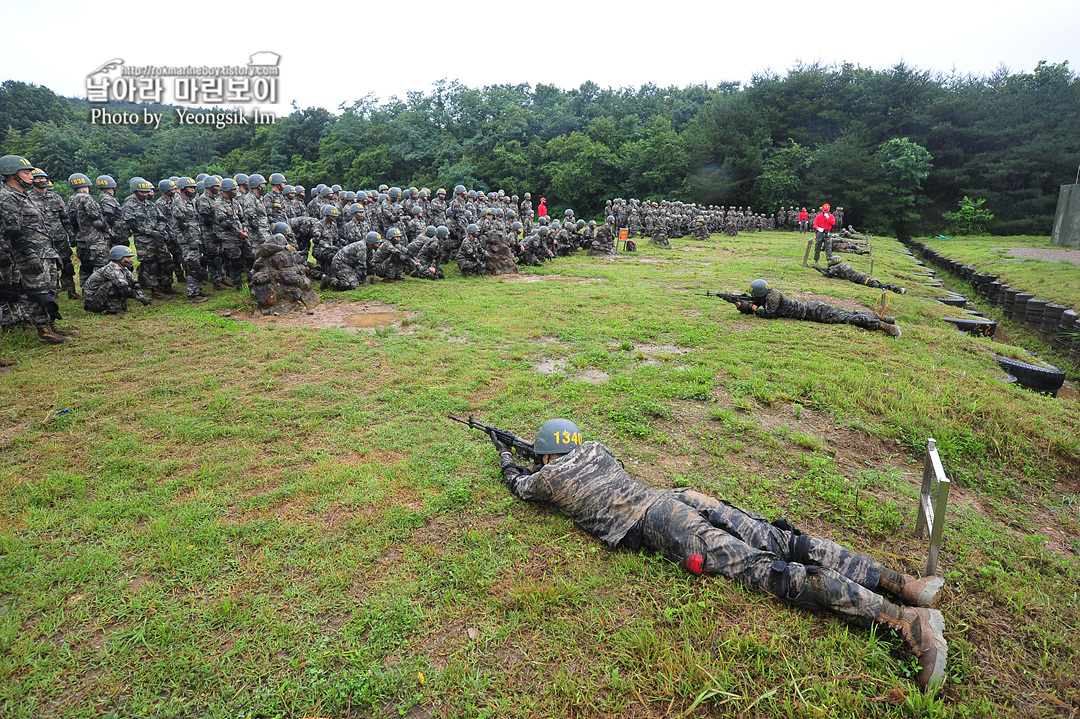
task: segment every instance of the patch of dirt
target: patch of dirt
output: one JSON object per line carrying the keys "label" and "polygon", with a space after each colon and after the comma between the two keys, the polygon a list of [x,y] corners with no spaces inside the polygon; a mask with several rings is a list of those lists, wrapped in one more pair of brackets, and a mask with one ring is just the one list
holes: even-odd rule
{"label": "patch of dirt", "polygon": [[674,263],[698,265],[704,266],[708,266],[712,263],[683,259],[669,259],[647,258],[637,258],[637,262],[658,264],[665,263]]}
{"label": "patch of dirt", "polygon": [[152,578],[147,575],[137,575],[129,580],[127,588],[134,593],[138,593],[148,584],[152,582]]}
{"label": "patch of dirt", "polygon": [[1008,248],[1007,251],[1011,256],[1027,259],[1039,259],[1049,261],[1057,261],[1068,262],[1080,266],[1080,249],[1054,248],[1056,249],[1044,248]]}
{"label": "patch of dirt", "polygon": [[599,384],[604,383],[610,380],[610,375],[606,372],[594,369],[586,369],[571,375],[568,380],[574,382],[584,382],[594,384]]}
{"label": "patch of dirt", "polygon": [[544,359],[534,365],[534,369],[544,375],[551,376],[564,370],[568,361],[564,358],[558,359]]}
{"label": "patch of dirt", "polygon": [[235,312],[221,315],[270,329],[284,327],[303,327],[315,329],[333,328],[353,332],[365,332],[374,334],[376,327],[385,326],[393,327],[400,333],[409,334],[413,330],[403,323],[418,316],[419,312],[401,311],[391,305],[379,301],[371,300],[360,302],[332,302],[320,304],[311,310],[298,309],[283,315],[242,312]]}
{"label": "patch of dirt", "polygon": [[33,424],[33,421],[26,421],[9,427],[0,427],[0,448],[5,447],[16,437],[21,435],[30,429]]}
{"label": "patch of dirt", "polygon": [[500,278],[501,282],[524,283],[549,282],[576,283],[591,283],[604,281],[603,278],[591,278],[554,275],[520,275],[510,275]]}

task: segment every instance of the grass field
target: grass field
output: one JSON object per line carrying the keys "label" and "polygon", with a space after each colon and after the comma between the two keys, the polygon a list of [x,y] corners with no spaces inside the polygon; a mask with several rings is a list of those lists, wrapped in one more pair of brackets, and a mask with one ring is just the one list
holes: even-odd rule
{"label": "grass field", "polygon": [[[899,340],[851,327],[751,318],[698,291],[741,291],[757,276],[801,298],[820,297],[847,308],[874,307],[877,292],[800,267],[806,235],[767,233],[641,250],[613,261],[577,256],[524,271],[534,282],[462,278],[450,267],[446,282],[407,281],[322,296],[328,302],[379,300],[409,313],[401,327],[355,332],[246,323],[247,296],[223,291],[206,304],[159,303],[115,317],[88,316],[66,299],[61,309],[83,336],[68,347],[44,348],[21,333],[0,338],[0,355],[23,360],[0,384],[0,717],[728,716],[767,717],[1068,717],[1080,714],[1080,561],[1080,402],[1037,395],[1004,383],[990,351],[1023,358],[1023,352],[956,332],[940,319],[957,311],[919,297],[913,264],[893,241],[877,240],[874,276],[913,288],[887,299],[905,334]],[[913,535],[922,453],[933,435],[954,483],[940,569],[948,581],[944,606],[950,650],[948,684],[936,695],[923,695],[913,680],[916,666],[895,637],[783,605],[721,579],[697,578],[657,556],[609,551],[556,512],[516,500],[500,485],[495,452],[486,437],[443,418],[467,413],[530,438],[546,417],[567,416],[614,450],[632,474],[655,487],[691,486],[863,551],[914,574],[925,564],[926,543]],[[868,269],[867,257],[845,256],[858,269]]]}
{"label": "grass field", "polygon": [[980,272],[999,275],[1001,281],[1025,292],[1035,293],[1039,298],[1065,304],[1074,308],[1080,308],[1080,283],[1077,279],[1077,265],[1063,261],[1054,261],[1022,256],[1014,253],[1014,249],[1027,250],[1068,250],[1080,257],[1080,250],[1052,245],[1048,237],[1017,236],[1011,237],[980,237],[958,237],[950,239],[925,239],[920,241],[951,259],[976,265]]}

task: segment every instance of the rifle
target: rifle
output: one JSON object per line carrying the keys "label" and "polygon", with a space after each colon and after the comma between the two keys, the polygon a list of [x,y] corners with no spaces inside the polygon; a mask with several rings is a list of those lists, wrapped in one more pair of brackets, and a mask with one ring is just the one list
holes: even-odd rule
{"label": "rifle", "polygon": [[716,297],[733,304],[738,304],[743,302],[747,302],[751,304],[755,304],[755,299],[749,294],[745,294],[722,293],[723,292],[714,293],[708,290],[704,294],[698,293],[694,293],[698,296]]}
{"label": "rifle", "polygon": [[515,451],[523,458],[534,462],[537,458],[533,448],[533,443],[504,430],[475,421],[472,415],[466,420],[448,413],[447,418],[469,426],[474,429],[479,429]]}

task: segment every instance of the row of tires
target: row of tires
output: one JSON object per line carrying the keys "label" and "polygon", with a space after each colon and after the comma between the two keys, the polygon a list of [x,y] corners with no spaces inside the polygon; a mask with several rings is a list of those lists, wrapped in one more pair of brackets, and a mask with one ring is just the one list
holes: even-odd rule
{"label": "row of tires", "polygon": [[[1056,347],[1069,352],[1070,359],[1077,362],[1077,353],[1080,349],[1080,340],[1074,332],[1079,328],[1076,311],[1066,306],[1037,299],[1033,295],[1010,287],[1000,282],[998,276],[978,272],[977,268],[951,259],[919,242],[908,242],[909,246],[920,254],[925,261],[971,284],[976,294],[991,304],[1001,307],[1007,318],[1022,324],[1039,333]],[[1009,381],[1038,392],[1055,396],[1065,382],[1065,373],[1057,367],[1031,364],[994,354],[999,367],[1009,375]],[[997,322],[980,316],[965,318],[943,318],[960,330],[979,336],[992,337],[996,330]],[[966,298],[949,292],[950,297],[937,299],[945,304],[961,308],[966,304]]]}

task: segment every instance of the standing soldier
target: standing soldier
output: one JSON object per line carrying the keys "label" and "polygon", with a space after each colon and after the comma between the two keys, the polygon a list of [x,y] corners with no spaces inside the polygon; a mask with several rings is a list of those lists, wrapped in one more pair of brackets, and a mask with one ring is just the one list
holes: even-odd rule
{"label": "standing soldier", "polygon": [[813,226],[816,234],[816,238],[814,260],[815,264],[818,262],[821,251],[824,250],[826,260],[831,261],[833,257],[832,252],[832,241],[829,233],[833,228],[835,224],[835,219],[829,211],[831,206],[827,203],[822,206],[821,210],[814,219]]}
{"label": "standing soldier", "polygon": [[221,252],[220,260],[226,271],[234,289],[243,291],[243,273],[245,269],[244,246],[248,240],[248,232],[244,229],[242,210],[236,195],[238,188],[236,181],[230,177],[220,181],[220,189],[212,204],[213,218],[212,228],[216,238],[216,243]]}
{"label": "standing soldier", "polygon": [[68,331],[57,331],[54,320],[61,319],[57,303],[50,294],[55,286],[56,254],[47,231],[46,221],[41,207],[26,194],[32,183],[32,165],[22,156],[8,155],[0,158],[0,177],[4,181],[0,192],[0,233],[3,245],[0,249],[0,269],[11,277],[0,291],[4,293],[14,320],[25,317],[36,327],[39,340],[48,344],[58,344],[69,341]]}
{"label": "standing soldier", "polygon": [[287,207],[288,203],[283,193],[286,181],[282,173],[276,172],[271,174],[269,181],[272,189],[263,200],[263,205],[265,209],[265,216],[268,220],[267,228],[278,221],[288,222],[289,216]]}
{"label": "standing soldier", "polygon": [[139,264],[137,269],[140,285],[150,290],[151,298],[167,301],[174,292],[171,287],[173,267],[165,238],[165,228],[159,218],[156,205],[149,200],[153,184],[141,177],[134,177],[128,182],[131,193],[122,207],[124,228],[133,236]]}
{"label": "standing soldier", "polygon": [[[266,193],[266,182],[261,174],[255,173],[248,177],[249,192],[241,198],[244,215],[245,228],[248,233],[252,263],[259,246],[271,239],[271,225],[278,221],[287,222],[285,219],[270,221],[267,208],[272,203],[263,201]],[[288,201],[282,197],[281,202],[283,208],[287,210]]]}
{"label": "standing soldier", "polygon": [[100,207],[90,193],[91,182],[85,174],[75,173],[69,177],[69,184],[74,190],[68,204],[69,219],[75,232],[76,254],[80,261],[79,276],[79,286],[82,287],[95,269],[103,266],[107,262],[110,249],[107,223],[102,219]]}
{"label": "standing soldier", "polygon": [[[161,180],[158,184],[159,191],[161,195],[155,202],[159,213],[159,217],[163,223],[166,229],[165,235],[167,248],[172,259],[173,272],[178,283],[186,284],[186,278],[183,265],[183,253],[173,231],[174,225],[171,216],[173,201],[178,193],[177,181],[170,178]],[[171,275],[168,279],[171,290],[172,279]]]}
{"label": "standing soldier", "polygon": [[225,262],[219,234],[215,229],[214,214],[214,204],[217,199],[221,182],[210,175],[201,180],[204,192],[195,198],[194,205],[200,221],[202,250],[204,258],[204,263],[208,270],[209,280],[215,290],[227,290],[230,286],[225,274]]}
{"label": "standing soldier", "polygon": [[293,208],[290,218],[298,216],[306,215],[306,188],[301,185],[294,185],[296,195],[291,201]]}
{"label": "standing soldier", "polygon": [[95,185],[99,189],[98,202],[102,217],[108,226],[108,237],[110,241],[110,246],[118,244],[128,245],[130,238],[130,234],[123,225],[123,213],[119,202],[116,198],[117,183],[111,176],[101,175],[96,178]]}
{"label": "standing soldier", "polygon": [[180,247],[186,285],[187,301],[193,303],[205,302],[202,290],[201,281],[205,277],[201,263],[201,228],[202,224],[194,203],[196,184],[191,177],[181,177],[177,184],[177,190],[173,198],[170,218],[171,222],[170,233]]}
{"label": "standing soldier", "polygon": [[429,220],[437,226],[447,225],[447,213],[446,192],[446,188],[437,188],[436,197],[429,202]]}
{"label": "standing soldier", "polygon": [[66,206],[62,198],[51,189],[52,184],[44,170],[36,169],[32,172],[34,192],[30,197],[40,204],[52,242],[52,246],[57,255],[59,290],[67,292],[69,299],[80,299],[75,287],[71,248],[74,241],[74,231],[70,223]]}

